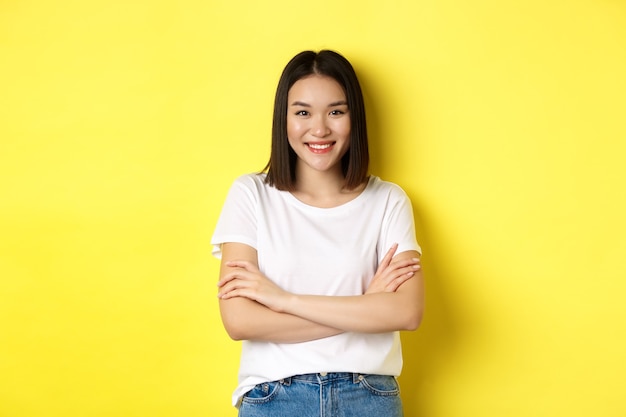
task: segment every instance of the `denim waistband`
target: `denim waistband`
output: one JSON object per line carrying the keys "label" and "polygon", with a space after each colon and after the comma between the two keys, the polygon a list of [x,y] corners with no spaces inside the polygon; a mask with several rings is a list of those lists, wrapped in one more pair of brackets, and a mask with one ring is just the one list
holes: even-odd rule
{"label": "denim waistband", "polygon": [[313,373],[296,375],[280,380],[280,382],[286,385],[290,385],[292,381],[296,381],[316,383],[323,383],[328,381],[345,380],[351,380],[356,383],[356,382],[360,382],[363,378],[362,374],[357,373],[345,372],[323,372],[321,373]]}

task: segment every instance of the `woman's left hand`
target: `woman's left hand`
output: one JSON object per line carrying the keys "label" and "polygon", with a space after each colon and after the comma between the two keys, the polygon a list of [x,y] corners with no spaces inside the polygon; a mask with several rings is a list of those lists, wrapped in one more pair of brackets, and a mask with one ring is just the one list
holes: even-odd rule
{"label": "woman's left hand", "polygon": [[224,300],[237,297],[244,297],[258,302],[277,312],[282,312],[285,304],[291,294],[283,290],[263,274],[260,271],[255,265],[247,261],[229,261],[224,265],[235,269],[223,277],[218,283],[219,290],[218,297]]}
{"label": "woman's left hand", "polygon": [[383,292],[394,292],[405,282],[414,276],[415,272],[421,269],[419,258],[406,259],[394,261],[394,255],[398,247],[398,244],[393,244],[381,262],[374,276],[365,293],[368,294]]}

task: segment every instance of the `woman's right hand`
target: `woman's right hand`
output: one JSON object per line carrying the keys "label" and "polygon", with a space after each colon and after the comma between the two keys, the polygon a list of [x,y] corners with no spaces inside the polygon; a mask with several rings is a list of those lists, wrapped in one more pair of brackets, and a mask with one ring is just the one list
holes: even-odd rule
{"label": "woman's right hand", "polygon": [[393,257],[399,245],[393,244],[381,262],[374,277],[364,294],[370,294],[384,292],[395,292],[401,285],[412,277],[421,267],[419,258],[412,258],[394,262]]}

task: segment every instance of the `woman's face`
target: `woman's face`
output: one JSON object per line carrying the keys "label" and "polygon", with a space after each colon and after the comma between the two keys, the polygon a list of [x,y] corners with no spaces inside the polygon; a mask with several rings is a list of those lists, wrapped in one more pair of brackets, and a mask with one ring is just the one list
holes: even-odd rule
{"label": "woman's face", "polygon": [[336,171],[341,172],[341,159],[349,148],[350,132],[350,116],[345,94],[340,84],[332,78],[320,75],[312,75],[296,81],[288,92],[287,134],[290,145],[298,157],[298,173],[303,170],[328,171]]}

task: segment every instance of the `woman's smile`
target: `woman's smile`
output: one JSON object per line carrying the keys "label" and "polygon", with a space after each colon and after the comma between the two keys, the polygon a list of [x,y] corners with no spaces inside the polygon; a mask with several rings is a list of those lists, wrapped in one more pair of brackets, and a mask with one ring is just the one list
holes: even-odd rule
{"label": "woman's smile", "polygon": [[329,152],[335,144],[336,142],[310,142],[306,144],[309,147],[310,151],[316,154],[323,154]]}

